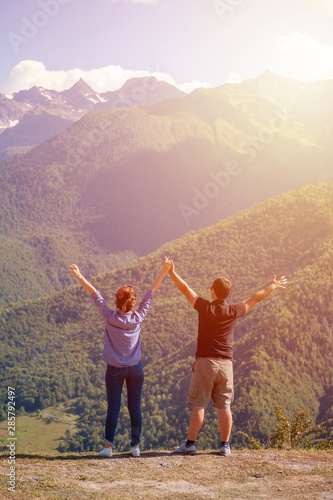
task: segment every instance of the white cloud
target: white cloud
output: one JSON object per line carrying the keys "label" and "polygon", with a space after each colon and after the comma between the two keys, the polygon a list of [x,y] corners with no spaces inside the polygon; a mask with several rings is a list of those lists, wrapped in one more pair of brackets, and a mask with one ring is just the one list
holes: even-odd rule
{"label": "white cloud", "polygon": [[325,45],[307,36],[298,33],[294,33],[287,36],[282,36],[276,41],[269,69],[283,76],[303,81],[313,81],[321,79],[328,79],[333,78],[333,45]]}
{"label": "white cloud", "polygon": [[[178,89],[186,93],[190,93],[194,90],[198,88],[209,88],[210,86],[211,85],[207,82],[202,82],[195,80],[194,80],[190,82],[186,82],[182,84],[176,84],[176,82],[172,79],[174,81],[169,81],[170,84],[177,86]],[[155,75],[157,78],[159,77]]]}
{"label": "white cloud", "polygon": [[244,80],[238,72],[235,72],[233,71],[229,73],[226,82],[229,83],[240,83]]}
{"label": "white cloud", "polygon": [[52,71],[47,70],[43,62],[31,60],[24,60],[13,67],[7,80],[0,83],[0,93],[11,93],[30,88],[35,85],[54,90],[61,91],[71,87],[81,78],[85,81],[96,91],[101,93],[106,91],[120,89],[128,79],[136,77],[154,76],[160,80],[167,82],[186,92],[190,92],[196,88],[201,87],[210,87],[207,82],[192,81],[179,84],[169,75],[158,70],[127,70],[119,66],[112,65],[87,71],[82,70],[77,68],[65,71],[64,70]]}

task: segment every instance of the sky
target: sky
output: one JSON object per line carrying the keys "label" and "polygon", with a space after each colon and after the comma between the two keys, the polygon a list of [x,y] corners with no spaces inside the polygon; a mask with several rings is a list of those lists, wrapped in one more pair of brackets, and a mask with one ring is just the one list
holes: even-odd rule
{"label": "sky", "polygon": [[83,78],[96,92],[119,89],[130,77],[152,74],[188,92],[197,87],[215,87],[227,82],[240,82],[269,70],[289,78],[306,81],[333,78],[333,0],[14,0],[0,0],[0,93],[11,93],[37,85],[50,89],[61,90],[71,87],[79,78]]}

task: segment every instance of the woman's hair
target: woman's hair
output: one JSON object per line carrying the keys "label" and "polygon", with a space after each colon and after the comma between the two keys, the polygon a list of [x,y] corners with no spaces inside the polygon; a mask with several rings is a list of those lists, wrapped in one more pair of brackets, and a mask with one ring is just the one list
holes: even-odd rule
{"label": "woman's hair", "polygon": [[115,294],[116,298],[116,307],[124,313],[133,310],[135,305],[136,299],[136,294],[133,287],[130,285],[124,285],[117,290]]}

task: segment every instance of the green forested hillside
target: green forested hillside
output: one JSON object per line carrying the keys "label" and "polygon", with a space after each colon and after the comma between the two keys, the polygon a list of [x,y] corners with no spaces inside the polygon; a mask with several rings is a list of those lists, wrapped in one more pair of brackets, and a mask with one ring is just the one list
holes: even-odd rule
{"label": "green forested hillside", "polygon": [[[270,99],[245,85],[227,85],[214,89],[199,89],[183,99],[166,100],[149,108],[103,110],[89,113],[63,132],[22,156],[15,156],[0,163],[0,223],[2,238],[0,277],[3,284],[3,294],[0,304],[44,296],[67,286],[68,282],[62,275],[45,281],[50,255],[44,251],[44,244],[33,245],[35,241],[47,237],[50,247],[57,248],[62,240],[69,243],[61,245],[61,267],[81,253],[87,256],[82,266],[85,272],[96,267],[96,273],[108,271],[115,264],[129,262],[128,255],[145,255],[161,245],[194,229],[207,226],[263,200],[304,184],[327,179],[327,168],[330,163],[330,132],[326,130],[331,114],[326,110],[321,123],[316,115],[310,128],[308,114],[304,123],[293,107],[298,103],[296,91],[286,102]],[[275,85],[263,74],[261,85],[267,80],[267,86]],[[278,84],[282,96],[285,83],[283,79]],[[31,287],[21,286],[22,280],[31,283]],[[8,262],[12,268],[8,276]]]}
{"label": "green forested hillside", "polygon": [[[230,300],[234,302],[245,299],[269,283],[274,273],[288,275],[288,288],[277,292],[255,308],[240,321],[235,333],[235,365],[234,442],[241,441],[235,431],[243,429],[265,439],[275,426],[274,404],[282,405],[290,417],[296,410],[309,409],[312,417],[321,420],[332,418],[333,357],[332,348],[333,229],[332,208],[333,183],[321,183],[297,189],[241,212],[211,227],[189,233],[125,268],[99,276],[93,282],[112,307],[114,290],[125,282],[134,284],[138,296],[142,296],[158,272],[164,254],[172,257],[181,276],[203,297],[209,298],[209,288],[213,279],[220,274],[228,275],[234,284]],[[17,405],[33,410],[78,396],[77,410],[80,416],[80,434],[63,445],[63,449],[95,449],[102,441],[106,409],[104,379],[105,364],[101,360],[103,344],[103,320],[95,311],[89,295],[77,285],[50,297],[1,309],[1,383],[3,404],[7,385],[17,387]],[[197,329],[197,315],[167,276],[154,300],[142,330],[143,361],[146,368],[146,379],[144,397],[144,447],[173,446],[185,436],[189,411],[184,403],[194,354]],[[216,446],[218,437],[214,409],[209,409],[205,426],[200,435],[199,445]],[[128,445],[129,414],[123,409],[116,444],[121,447]]]}
{"label": "green forested hillside", "polygon": [[32,234],[31,236],[10,238],[0,238],[1,272],[1,281],[0,304],[3,305],[22,301],[23,298],[47,296],[72,284],[66,268],[69,263],[80,259],[88,277],[93,276],[102,272],[106,269],[118,268],[126,265],[137,258],[136,253],[129,251],[111,253],[97,245],[93,238],[88,239],[86,234],[73,231],[67,233],[63,232],[48,234]]}

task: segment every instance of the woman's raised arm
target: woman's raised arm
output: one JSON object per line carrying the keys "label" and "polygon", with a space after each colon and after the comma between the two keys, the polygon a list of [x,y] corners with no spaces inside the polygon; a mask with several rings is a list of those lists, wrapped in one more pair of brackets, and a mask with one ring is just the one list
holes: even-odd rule
{"label": "woman's raised arm", "polygon": [[164,278],[168,273],[171,267],[171,262],[166,258],[168,257],[164,257],[164,260],[161,272],[160,273],[150,288],[153,292],[156,292],[159,287],[161,284]]}
{"label": "woman's raised arm", "polygon": [[74,264],[70,266],[71,273],[73,274],[73,275],[89,293],[92,295],[96,292],[96,290],[83,276],[80,272],[79,268]]}

